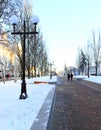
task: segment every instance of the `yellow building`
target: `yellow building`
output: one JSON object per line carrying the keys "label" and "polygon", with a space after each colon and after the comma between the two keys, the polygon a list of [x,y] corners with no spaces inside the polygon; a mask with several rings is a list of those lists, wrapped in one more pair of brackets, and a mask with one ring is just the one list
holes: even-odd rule
{"label": "yellow building", "polygon": [[11,72],[12,73],[14,66],[14,57],[15,57],[13,52],[12,51],[9,47],[9,44],[7,38],[7,33],[1,33],[0,36],[0,70],[1,74],[5,69],[5,74],[10,73],[10,75],[12,75]]}

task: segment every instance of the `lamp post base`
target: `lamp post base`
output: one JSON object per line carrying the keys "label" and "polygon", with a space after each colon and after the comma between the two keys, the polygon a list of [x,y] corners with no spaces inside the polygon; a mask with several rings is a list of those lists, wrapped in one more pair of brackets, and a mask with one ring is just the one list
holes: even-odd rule
{"label": "lamp post base", "polygon": [[24,99],[28,98],[28,95],[26,94],[21,94],[19,97],[19,99]]}
{"label": "lamp post base", "polygon": [[25,77],[22,81],[21,88],[21,93],[19,97],[19,99],[24,99],[28,98],[26,87]]}

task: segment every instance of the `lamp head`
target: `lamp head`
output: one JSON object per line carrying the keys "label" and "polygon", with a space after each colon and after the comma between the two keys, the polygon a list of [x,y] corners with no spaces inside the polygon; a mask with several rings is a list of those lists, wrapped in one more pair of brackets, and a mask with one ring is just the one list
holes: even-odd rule
{"label": "lamp head", "polygon": [[18,24],[18,19],[16,15],[12,15],[10,19],[9,19],[11,24],[14,25]]}
{"label": "lamp head", "polygon": [[39,17],[36,15],[35,15],[31,18],[31,22],[36,25],[39,23]]}

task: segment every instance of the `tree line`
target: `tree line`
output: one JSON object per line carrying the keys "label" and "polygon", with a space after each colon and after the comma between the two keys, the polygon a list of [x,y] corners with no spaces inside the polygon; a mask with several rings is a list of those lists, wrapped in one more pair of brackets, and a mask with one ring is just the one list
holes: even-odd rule
{"label": "tree line", "polygon": [[100,51],[101,47],[101,36],[100,32],[93,31],[91,34],[91,36],[85,48],[78,48],[77,64],[78,70],[79,68],[79,73],[82,72],[80,73],[85,73],[85,69],[86,70],[88,71],[86,72],[89,78],[90,73],[90,70],[91,66],[95,66],[95,74],[97,77],[98,73],[98,66],[100,65],[101,61],[101,49]]}
{"label": "tree line", "polygon": [[[19,35],[13,36],[11,34],[12,29],[13,31],[12,25],[10,25],[9,19],[12,15],[16,15],[18,17],[19,21],[18,25],[16,27],[16,31],[23,31],[23,22],[25,19],[26,23],[26,30],[31,33],[33,26],[30,20],[33,14],[31,3],[26,0],[22,1],[23,0],[1,0],[0,3],[0,25],[3,26],[7,27],[9,31],[8,34],[8,47],[13,51],[16,56],[16,61],[17,63],[15,68],[18,73],[21,73],[23,69],[23,59],[22,55],[23,45],[23,35]],[[37,74],[36,71],[41,73],[41,75],[46,74],[47,74],[49,70],[48,71],[49,66],[48,61],[49,60],[47,52],[46,44],[43,38],[43,33],[42,35],[41,29],[42,28],[38,27],[38,34],[30,35],[26,35],[26,49],[25,53],[26,59],[26,69],[28,77],[29,79],[31,76],[35,76],[35,78]]]}

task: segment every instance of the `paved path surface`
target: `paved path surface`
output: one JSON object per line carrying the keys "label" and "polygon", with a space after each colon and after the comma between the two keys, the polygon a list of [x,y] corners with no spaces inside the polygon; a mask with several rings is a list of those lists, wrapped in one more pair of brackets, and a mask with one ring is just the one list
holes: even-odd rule
{"label": "paved path surface", "polygon": [[31,130],[46,130],[49,117],[49,116],[51,112],[51,107],[52,109],[51,105],[52,107],[52,102],[54,98],[55,88],[54,86],[52,89],[48,94],[39,112],[37,116],[30,129]]}
{"label": "paved path surface", "polygon": [[56,93],[52,112],[49,123],[47,129],[48,130],[101,130],[101,85],[85,81],[78,81],[75,79],[72,81],[67,81],[66,77],[59,77],[58,80],[56,88]]}

